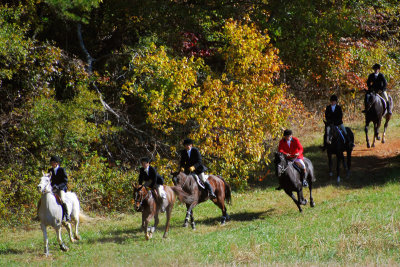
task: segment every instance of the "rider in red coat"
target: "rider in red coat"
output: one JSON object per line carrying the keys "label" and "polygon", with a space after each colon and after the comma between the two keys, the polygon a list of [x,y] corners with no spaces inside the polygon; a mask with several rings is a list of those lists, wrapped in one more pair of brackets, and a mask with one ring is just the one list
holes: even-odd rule
{"label": "rider in red coat", "polygon": [[298,138],[292,136],[292,131],[288,129],[284,131],[284,135],[282,139],[280,140],[279,144],[278,151],[282,153],[286,156],[287,160],[291,160],[301,169],[300,178],[303,184],[303,186],[308,186],[308,184],[305,178],[306,174],[306,168],[305,164],[303,160],[304,156],[303,155],[303,147],[300,142]]}

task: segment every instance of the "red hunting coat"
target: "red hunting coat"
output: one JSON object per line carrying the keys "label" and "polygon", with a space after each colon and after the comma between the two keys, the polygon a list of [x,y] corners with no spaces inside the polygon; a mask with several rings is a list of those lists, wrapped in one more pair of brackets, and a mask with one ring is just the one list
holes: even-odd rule
{"label": "red hunting coat", "polygon": [[300,142],[297,137],[292,137],[291,143],[289,147],[286,140],[283,137],[280,141],[279,144],[278,151],[283,153],[286,154],[290,154],[292,159],[296,153],[299,153],[298,159],[303,159],[303,148]]}

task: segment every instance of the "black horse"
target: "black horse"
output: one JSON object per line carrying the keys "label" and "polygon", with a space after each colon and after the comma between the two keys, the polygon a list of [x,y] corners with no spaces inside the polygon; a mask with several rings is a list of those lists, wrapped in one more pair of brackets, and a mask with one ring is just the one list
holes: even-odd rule
{"label": "black horse", "polygon": [[[291,197],[297,206],[300,212],[302,212],[301,205],[306,205],[307,201],[303,195],[303,188],[302,183],[300,179],[300,172],[294,167],[295,163],[292,161],[288,161],[283,153],[279,152],[276,152],[274,161],[276,174],[279,180],[279,187],[285,191],[285,193]],[[312,164],[309,159],[304,157],[303,160],[306,166],[306,175],[305,179],[307,179],[309,187],[310,195],[310,206],[314,208],[315,204],[312,195],[312,185],[316,180],[314,174],[314,169]],[[297,200],[294,195],[293,192],[297,192]]]}
{"label": "black horse", "polygon": [[[379,130],[381,123],[383,117],[385,117],[384,131],[382,137],[382,143],[385,143],[385,133],[392,114],[387,112],[388,109],[384,99],[374,92],[367,92],[365,98],[365,130],[367,146],[369,148],[371,147],[369,142],[368,133],[368,127],[370,122],[372,121],[374,125],[374,138],[372,143],[372,147],[376,146],[375,145],[375,139],[380,140],[379,134]],[[393,110],[393,102],[391,97],[389,95],[389,102]]]}
{"label": "black horse", "polygon": [[[332,154],[336,154],[336,160],[337,164],[336,168],[337,174],[337,183],[341,182],[340,181],[340,164],[343,162],[344,169],[347,171],[346,176],[348,177],[350,173],[351,163],[351,154],[353,149],[354,139],[354,135],[352,131],[349,127],[346,127],[346,131],[348,136],[348,140],[346,142],[344,135],[339,128],[332,123],[328,123],[324,121],[325,125],[325,141],[327,150],[329,170],[329,175],[333,177],[332,168]],[[344,159],[344,151],[346,151],[347,157],[347,165]]]}

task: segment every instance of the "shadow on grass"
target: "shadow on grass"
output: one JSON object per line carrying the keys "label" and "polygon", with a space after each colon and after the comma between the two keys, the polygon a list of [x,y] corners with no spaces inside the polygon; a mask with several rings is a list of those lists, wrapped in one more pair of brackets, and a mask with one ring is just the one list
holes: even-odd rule
{"label": "shadow on grass", "polygon": [[[270,210],[259,212],[244,212],[229,214],[230,220],[235,221],[243,222],[252,221],[258,219],[263,219],[267,217],[270,217],[271,215],[275,210],[276,209],[268,209]],[[219,224],[221,219],[221,216],[217,217],[207,218],[204,219],[198,220],[195,219],[196,224],[213,225]]]}
{"label": "shadow on grass", "polygon": [[[400,175],[400,155],[384,158],[376,156],[356,156],[352,155],[352,163],[350,176],[346,178],[346,174],[342,164],[340,169],[341,185],[342,186],[350,188],[359,188],[371,186],[379,186],[392,181],[396,181]],[[333,154],[333,176],[329,177],[328,160],[326,152],[324,152],[317,146],[306,147],[304,155],[312,161],[315,172],[316,181],[313,185],[313,188],[325,187],[331,185],[337,185],[336,180],[336,156]],[[278,180],[275,174],[273,163],[273,161],[268,167],[266,172],[270,174],[264,176],[260,175],[248,181],[251,188],[260,188],[264,189],[270,187],[278,187]]]}
{"label": "shadow on grass", "polygon": [[0,248],[0,255],[17,255],[26,253],[26,250],[20,250],[9,248]]}
{"label": "shadow on grass", "polygon": [[122,244],[126,242],[128,240],[134,240],[143,239],[144,235],[142,230],[139,228],[135,228],[137,229],[127,229],[119,230],[105,231],[101,232],[104,233],[105,237],[100,237],[86,238],[85,242],[90,244],[99,243],[97,242],[104,243],[113,243]]}

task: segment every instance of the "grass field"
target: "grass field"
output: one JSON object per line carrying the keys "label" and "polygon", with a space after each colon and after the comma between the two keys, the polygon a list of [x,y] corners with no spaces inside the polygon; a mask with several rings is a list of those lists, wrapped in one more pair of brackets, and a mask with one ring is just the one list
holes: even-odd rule
{"label": "grass field", "polygon": [[[322,140],[319,133],[306,133],[303,138],[307,157],[313,161],[316,169],[317,181],[313,192],[316,208],[306,207],[301,215],[291,199],[281,191],[275,191],[276,179],[272,173],[263,181],[256,184],[247,193],[233,193],[233,203],[227,208],[232,219],[224,227],[218,224],[221,213],[218,208],[209,201],[198,206],[194,210],[197,227],[196,231],[181,227],[185,214],[184,205],[178,204],[174,208],[169,236],[166,240],[162,238],[165,216],[161,216],[160,226],[150,241],[146,241],[140,229],[141,215],[133,212],[128,214],[112,214],[106,217],[97,217],[92,221],[81,224],[80,232],[83,239],[77,243],[70,244],[64,228],[63,237],[70,249],[67,253],[59,251],[54,231],[49,228],[51,257],[44,257],[42,235],[39,224],[35,223],[24,228],[8,229],[1,229],[0,242],[0,266],[150,266],[165,265],[169,266],[228,265],[283,265],[287,266],[300,265],[331,266],[400,265],[400,210],[399,206],[400,148],[396,139],[400,131],[399,119],[391,122],[387,143],[383,145],[379,143],[374,150],[366,151],[362,124],[352,124],[356,134],[356,148],[352,175],[339,186],[335,186],[335,180],[327,175],[326,156],[318,148]],[[304,193],[308,198],[308,189]]]}

